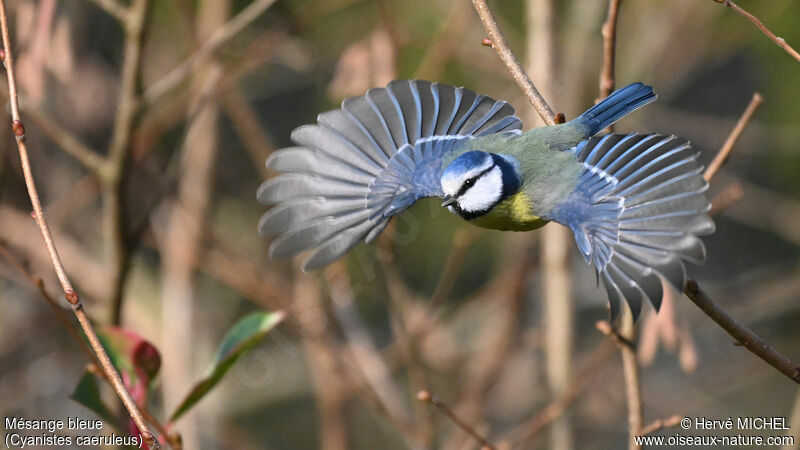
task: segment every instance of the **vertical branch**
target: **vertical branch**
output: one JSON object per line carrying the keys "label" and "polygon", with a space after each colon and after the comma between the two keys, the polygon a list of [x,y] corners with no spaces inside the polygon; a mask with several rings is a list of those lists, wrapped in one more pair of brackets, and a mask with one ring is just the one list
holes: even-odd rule
{"label": "vertical branch", "polygon": [[[192,322],[193,310],[193,300],[196,295],[193,283],[195,261],[201,257],[202,249],[203,224],[211,201],[214,172],[219,144],[218,133],[219,106],[210,98],[216,90],[222,75],[220,64],[212,61],[195,79],[189,111],[186,136],[182,150],[176,199],[171,206],[162,248],[162,332],[164,404],[171,409],[179,402],[187,379],[191,379],[192,367],[191,352],[185,351],[196,345]],[[202,42],[224,24],[230,9],[230,1],[204,0],[199,5],[196,20],[197,34]],[[198,436],[197,419],[202,410],[196,410],[186,415],[180,425],[186,448],[197,448],[201,443]]]}
{"label": "vertical branch", "polygon": [[[571,232],[564,226],[550,224],[542,230],[541,241],[543,326],[545,335],[545,372],[550,393],[555,399],[563,396],[570,388],[574,327],[574,301],[572,292],[570,267]],[[529,0],[527,8],[528,52],[527,63],[529,72],[538,82],[545,96],[552,97],[556,89],[557,72],[556,49],[556,25],[555,4],[554,0]],[[550,448],[567,449],[574,448],[569,414],[562,414],[553,422],[550,434]]]}
{"label": "vertical branch", "polygon": [[33,176],[28,155],[23,124],[21,120],[18,101],[18,93],[16,85],[7,18],[4,0],[0,0],[0,30],[3,42],[3,58],[7,72],[13,132],[15,136],[26,185],[33,209],[35,221],[40,230],[53,266],[66,299],[70,303],[83,331],[105,374],[138,428],[144,440],[151,449],[160,449],[161,447],[150,430],[130,394],[126,389],[120,376],[116,371],[100,341],[77,293],[72,286],[65,269],[61,261],[50,230],[45,219]]}
{"label": "vertical branch", "polygon": [[628,413],[629,445],[629,450],[638,450],[643,447],[636,443],[634,437],[641,435],[643,424],[643,413],[639,369],[635,346],[635,327],[632,315],[629,310],[621,318],[621,323],[620,336],[634,345],[619,345],[623,364],[623,370]]}
{"label": "vertical branch", "polygon": [[[641,445],[635,444],[634,437],[641,434],[643,423],[643,415],[640,383],[639,368],[635,350],[636,332],[633,318],[629,311],[620,318],[621,327],[617,341],[620,350],[622,361],[628,414],[629,446],[631,450],[641,449]],[[610,0],[607,17],[602,27],[603,45],[603,63],[599,79],[599,99],[603,99],[613,92],[615,83],[615,65],[617,25],[621,0]]]}
{"label": "vertical branch", "polygon": [[621,0],[610,0],[609,4],[607,17],[602,27],[603,45],[603,65],[601,71],[599,88],[600,92],[600,99],[604,98],[611,94],[614,90],[615,84],[615,71],[616,35],[618,16]]}
{"label": "vertical branch", "polygon": [[312,381],[315,389],[320,423],[319,429],[320,450],[346,450],[348,446],[344,410],[346,399],[342,391],[339,377],[330,378],[337,373],[336,355],[326,330],[328,326],[326,315],[321,307],[322,301],[319,294],[319,290],[311,278],[307,276],[301,276],[295,280],[292,295],[294,302],[292,306],[293,313],[307,337],[302,340],[308,357]]}
{"label": "vertical branch", "polygon": [[120,324],[124,285],[129,266],[130,246],[126,239],[126,229],[124,225],[124,174],[138,102],[138,82],[141,65],[142,41],[145,22],[148,12],[149,0],[134,0],[122,24],[125,35],[121,76],[121,83],[116,115],[107,157],[101,173],[103,208],[102,215],[104,248],[110,269],[111,303],[111,322],[116,325]]}

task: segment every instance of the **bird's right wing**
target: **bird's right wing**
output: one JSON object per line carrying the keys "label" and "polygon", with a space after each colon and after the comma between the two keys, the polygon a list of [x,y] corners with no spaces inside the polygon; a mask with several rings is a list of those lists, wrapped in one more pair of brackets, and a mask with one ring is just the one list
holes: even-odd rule
{"label": "bird's right wing", "polygon": [[442,196],[440,183],[442,156],[472,137],[505,132],[518,133],[522,125],[509,105],[465,89],[437,83],[404,80],[391,82],[386,88],[371,89],[365,96],[344,100],[341,109],[319,114],[317,125],[302,126],[293,131],[291,138],[298,146],[275,151],[267,161],[267,167],[282,174],[261,184],[256,197],[262,204],[274,205],[259,221],[261,235],[279,235],[270,247],[270,257],[286,257],[314,249],[303,264],[304,270],[318,269],[338,258],[362,240],[371,241],[385,228],[390,218],[411,206],[418,198]]}
{"label": "bird's right wing", "polygon": [[696,160],[699,153],[686,141],[675,137],[655,134],[642,135],[633,133],[596,136],[579,144],[573,150],[583,166],[576,189],[553,213],[553,219],[573,229],[579,249],[588,263],[592,262],[606,289],[610,302],[612,319],[616,317],[622,300],[626,300],[635,319],[646,299],[658,310],[662,297],[661,277],[682,290],[685,280],[684,261],[702,263],[705,258],[705,249],[699,236],[714,232],[714,223],[707,214],[710,204],[705,194],[708,184],[702,177],[703,167]]}

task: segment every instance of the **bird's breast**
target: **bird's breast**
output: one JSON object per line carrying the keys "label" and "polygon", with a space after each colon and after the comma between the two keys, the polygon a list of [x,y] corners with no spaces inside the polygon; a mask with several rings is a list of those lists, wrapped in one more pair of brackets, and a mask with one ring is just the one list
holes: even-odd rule
{"label": "bird's breast", "polygon": [[524,191],[520,191],[497,204],[488,213],[471,220],[469,222],[482,228],[495,229],[505,231],[529,231],[540,227],[547,223],[548,221],[533,214],[531,207],[531,201]]}

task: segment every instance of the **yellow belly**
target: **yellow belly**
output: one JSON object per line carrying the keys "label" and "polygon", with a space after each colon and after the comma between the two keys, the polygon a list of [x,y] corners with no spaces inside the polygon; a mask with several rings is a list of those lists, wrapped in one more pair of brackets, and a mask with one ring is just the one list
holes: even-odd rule
{"label": "yellow belly", "polygon": [[535,229],[545,225],[548,221],[533,214],[531,210],[531,203],[525,192],[521,191],[499,203],[488,213],[472,220],[470,222],[482,228],[495,229],[505,231],[527,231]]}

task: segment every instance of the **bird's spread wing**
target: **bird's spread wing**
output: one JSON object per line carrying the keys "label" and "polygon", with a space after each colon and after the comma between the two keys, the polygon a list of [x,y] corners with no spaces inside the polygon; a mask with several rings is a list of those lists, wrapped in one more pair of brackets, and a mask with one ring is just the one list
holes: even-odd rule
{"label": "bird's spread wing", "polygon": [[575,190],[553,213],[553,220],[568,226],[573,230],[579,249],[588,262],[592,262],[605,286],[610,301],[612,318],[617,316],[621,300],[626,300],[635,318],[641,309],[643,299],[648,299],[657,310],[663,297],[660,276],[681,289],[685,281],[683,260],[700,264],[705,258],[705,250],[698,236],[713,232],[714,224],[707,214],[710,204],[704,193],[708,186],[702,175],[702,167],[696,160],[698,154],[686,141],[673,136],[629,134],[609,134],[584,141],[572,150],[584,167]]}
{"label": "bird's spread wing", "polygon": [[320,114],[316,125],[301,126],[293,131],[291,138],[298,146],[276,151],[267,162],[267,167],[282,173],[261,185],[257,197],[261,203],[274,206],[260,219],[259,230],[264,235],[279,235],[270,248],[271,257],[286,257],[313,249],[302,267],[307,270],[321,268],[341,256],[363,239],[369,241],[377,236],[392,216],[406,209],[421,197],[441,196],[440,176],[442,156],[466,139],[501,132],[519,132],[522,125],[509,105],[461,88],[423,81],[394,81],[385,88],[372,89],[364,96],[345,100],[340,109]]}

